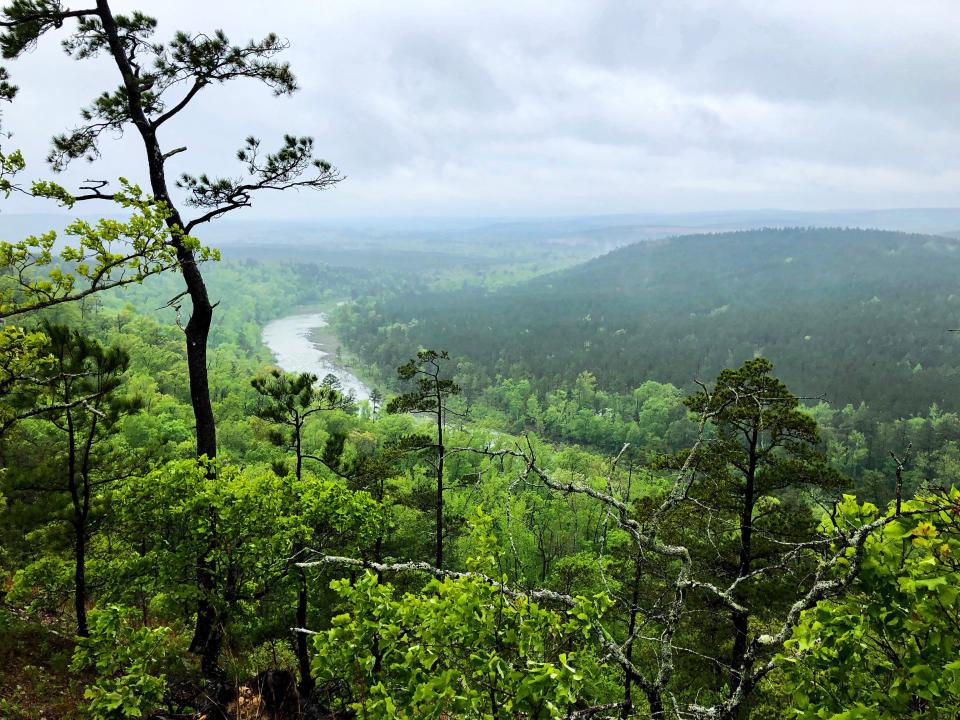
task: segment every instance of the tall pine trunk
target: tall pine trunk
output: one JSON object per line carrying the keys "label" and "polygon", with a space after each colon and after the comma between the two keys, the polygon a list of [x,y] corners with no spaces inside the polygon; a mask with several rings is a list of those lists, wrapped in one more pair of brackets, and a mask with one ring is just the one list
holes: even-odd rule
{"label": "tall pine trunk", "polygon": [[[207,341],[212,320],[213,308],[193,251],[183,243],[178,234],[184,224],[179,212],[173,204],[167,186],[164,167],[165,158],[154,129],[144,111],[140,85],[127,57],[126,50],[107,0],[97,0],[97,11],[114,60],[122,76],[131,117],[141,136],[146,154],[151,190],[155,199],[166,203],[172,211],[167,223],[173,233],[171,239],[192,305],[191,317],[184,328],[191,400],[196,426],[196,455],[213,460],[216,456],[216,429],[209,392],[207,365]],[[203,552],[197,560],[197,581],[201,589],[194,632],[190,647],[191,651],[203,655],[204,670],[213,672],[219,661],[220,635],[218,628],[220,621],[208,595],[214,586],[210,564]]]}

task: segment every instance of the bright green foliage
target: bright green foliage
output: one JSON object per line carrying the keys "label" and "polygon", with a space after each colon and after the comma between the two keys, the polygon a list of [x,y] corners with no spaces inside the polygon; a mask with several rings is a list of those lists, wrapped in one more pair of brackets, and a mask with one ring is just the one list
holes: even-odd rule
{"label": "bright green foliage", "polygon": [[[139,588],[156,612],[177,612],[178,603],[195,599],[204,592],[223,618],[254,611],[256,600],[268,594],[286,579],[294,546],[331,547],[348,552],[374,535],[380,516],[379,506],[365,493],[351,491],[341,485],[306,475],[299,482],[294,476],[280,477],[271,472],[245,473],[234,465],[220,465],[214,475],[205,461],[175,461],[117,493],[122,524],[133,543],[110,574],[113,596],[128,601],[127,593]],[[183,582],[196,574],[196,557],[203,557],[214,570],[210,584],[202,591],[197,583]]]}
{"label": "bright green foliage", "polygon": [[[26,167],[26,162],[20,150],[15,150],[9,153],[0,152],[0,190],[7,198],[16,188],[13,178]],[[3,83],[7,76],[5,69],[0,68],[0,88],[2,88]],[[2,89],[0,89],[0,99],[3,99],[2,94]]]}
{"label": "bright green foliage", "polygon": [[[900,718],[955,718],[960,710],[960,558],[960,492],[953,488],[948,496],[920,497],[903,505],[903,516],[893,520],[867,542],[860,577],[844,597],[822,602],[806,613],[787,646],[792,653],[783,658],[798,717],[806,719],[853,720],[892,720]],[[849,495],[837,508],[841,526],[856,527],[881,516],[877,508],[869,503],[859,504]],[[886,516],[893,518],[894,508]]]}
{"label": "bright green foliage", "polygon": [[[305,426],[308,419],[319,412],[349,406],[349,401],[336,388],[340,382],[330,374],[318,388],[316,375],[309,373],[285,373],[274,367],[266,376],[253,377],[251,384],[260,397],[256,411],[258,417],[280,428],[271,430],[271,439],[276,444],[294,451],[296,460],[294,476],[298,488],[303,485],[303,462],[304,458],[323,459],[306,452],[303,443]],[[305,694],[312,690],[307,636],[301,633],[295,638],[301,678],[300,690]],[[299,586],[294,627],[306,627],[309,611],[309,597],[306,571],[301,567],[297,572]],[[302,560],[309,531],[294,537],[290,556]],[[282,465],[274,463],[274,472],[279,475],[286,475]]]}
{"label": "bright green foliage", "polygon": [[[78,219],[66,228],[66,234],[77,242],[62,248],[57,259],[54,250],[57,237],[53,231],[14,243],[0,242],[0,269],[3,279],[0,289],[0,318],[11,317],[28,311],[78,299],[102,290],[142,282],[146,277],[177,267],[177,253],[173,240],[198,253],[200,260],[219,259],[218,251],[202,247],[196,240],[166,226],[171,212],[167,205],[144,194],[140,188],[121,178],[121,188],[115,195],[115,201],[122,210],[132,212],[127,220],[101,219],[94,224]],[[72,205],[73,199],[61,186],[48,182],[34,184],[33,194],[54,198],[64,204]]]}
{"label": "bright green foliage", "polygon": [[97,678],[85,691],[84,696],[89,701],[88,712],[92,720],[123,720],[142,717],[157,707],[163,698],[166,682],[163,667],[168,664],[172,648],[170,631],[167,627],[150,628],[136,626],[136,610],[115,605],[109,605],[90,613],[90,636],[78,640],[71,667],[75,671],[95,670]]}
{"label": "bright green foliage", "polygon": [[[616,453],[626,443],[648,455],[689,446],[695,425],[688,420],[688,414],[683,404],[683,393],[675,386],[648,380],[630,393],[617,393],[602,389],[590,373],[581,373],[575,385],[538,393],[535,384],[526,378],[500,377],[496,384],[486,387],[476,399],[471,398],[470,417],[474,422],[503,431],[515,433],[531,430],[554,440],[588,445],[604,452]],[[457,375],[458,382],[469,385],[471,379],[461,371]]]}
{"label": "bright green foliage", "polygon": [[[142,397],[147,411],[103,427],[112,460],[94,479],[87,604],[109,614],[115,601],[137,609],[107,633],[92,621],[90,648],[103,637],[115,637],[112,669],[90,687],[99,718],[150,710],[151,682],[167,670],[134,668],[143,625],[168,624],[185,643],[200,599],[214,604],[230,679],[271,667],[296,668],[291,648],[291,624],[322,631],[313,663],[326,706],[353,705],[361,717],[557,717],[630,698],[634,717],[651,711],[640,680],[627,682],[608,645],[598,650],[599,624],[646,678],[657,677],[665,615],[678,563],[641,550],[596,499],[576,492],[553,491],[523,474],[524,458],[450,450],[445,461],[445,569],[430,583],[420,573],[365,575],[327,585],[334,566],[298,568],[295,559],[321,553],[393,563],[429,557],[437,489],[431,428],[418,413],[433,414],[436,384],[416,373],[418,361],[447,359],[423,353],[405,367],[411,404],[373,420],[349,407],[312,415],[303,437],[304,476],[278,469],[277,452],[258,430],[265,419],[282,431],[274,439],[287,450],[297,443],[295,429],[316,404],[337,405],[336,395],[316,392],[313,378],[263,371],[269,358],[260,341],[263,323],[298,306],[365,294],[376,280],[339,277],[337,271],[246,260],[220,265],[210,279],[211,299],[245,296],[244,304],[221,305],[208,359],[221,462],[214,470],[191,460],[193,423],[180,330],[166,301],[180,290],[172,273],[119,293],[98,294],[97,308],[64,305],[46,314],[130,355],[123,393]],[[759,359],[722,374],[711,397],[690,400],[694,410],[715,411],[685,501],[661,517],[658,538],[691,551],[693,581],[718,583],[749,610],[738,617],[700,585],[685,592],[665,706],[720,702],[738,674],[756,671],[781,649],[762,640],[779,632],[785,614],[811,583],[817,552],[790,553],[791,542],[817,540],[817,513],[807,491],[838,480],[825,462],[852,475],[889,470],[889,452],[913,444],[903,475],[907,498],[918,487],[948,485],[960,474],[960,416],[933,406],[926,415],[893,420],[878,407],[804,408]],[[956,713],[953,587],[960,586],[950,560],[957,553],[952,525],[938,515],[928,519],[937,535],[913,519],[897,520],[902,528],[867,547],[864,578],[805,617],[791,650],[807,649],[806,657],[789,657],[743,705],[757,719],[789,716],[794,695],[800,717],[953,717]],[[528,446],[553,480],[623,497],[628,515],[644,526],[674,477],[642,460],[685,447],[693,429],[681,388],[636,376],[611,390],[609,369],[589,363],[571,365],[569,378],[539,382],[506,364],[490,386],[458,364],[440,379],[469,391],[449,399],[452,422],[442,425],[445,446],[511,450],[524,430],[586,446],[557,448],[531,436]],[[46,416],[19,424],[3,437],[3,566],[15,580],[5,606],[68,626],[74,612],[63,606],[73,581],[64,511],[22,491],[64,479]],[[49,374],[45,334],[9,327],[0,330],[0,387],[19,388]],[[482,532],[472,537],[460,529],[479,503],[491,508],[492,525],[506,551],[501,556]],[[58,266],[74,279],[54,292],[83,293],[93,272],[77,257]],[[574,608],[522,590],[538,586],[576,597],[605,591],[618,602],[578,599]],[[876,509],[845,501],[838,515],[854,527],[877,516]],[[293,620],[301,587],[310,595],[305,621]],[[595,450],[617,450],[630,441],[615,468]],[[56,247],[33,279],[49,282]],[[893,482],[889,472],[874,484],[880,497]],[[131,479],[142,458],[157,470]],[[731,667],[757,641],[753,661]],[[417,345],[395,341],[403,358]],[[55,198],[53,185],[36,189]],[[136,313],[152,311],[160,323]]]}
{"label": "bright green foliage", "polygon": [[[563,612],[544,608],[524,595],[506,594],[493,582],[481,574],[431,580],[421,592],[399,595],[392,584],[380,582],[370,571],[353,583],[343,579],[331,584],[350,610],[333,618],[331,629],[317,636],[313,667],[319,681],[338,680],[348,683],[355,702],[351,706],[361,718],[504,718],[523,717],[540,719],[565,717],[580,702],[590,702],[598,666],[589,649],[595,622],[608,605],[603,597],[577,599],[575,606]],[[474,529],[482,556],[469,562],[476,571],[494,571],[499,564],[499,551],[489,531],[490,519],[481,513]]]}
{"label": "bright green foliage", "polygon": [[69,598],[73,587],[73,567],[65,558],[48,553],[20,569],[14,574],[10,588],[5,598],[8,602],[25,605],[28,612],[38,614],[45,612],[52,613],[61,611]]}
{"label": "bright green foliage", "polygon": [[[0,319],[16,318],[19,323],[26,314],[84,298],[94,293],[140,283],[147,277],[177,267],[178,259],[175,244],[196,252],[200,260],[219,259],[218,251],[200,247],[197,241],[166,225],[171,213],[167,205],[144,194],[140,188],[121,178],[121,189],[112,196],[117,207],[128,215],[126,220],[102,219],[93,224],[80,218],[69,225],[64,233],[74,241],[57,250],[58,235],[52,231],[17,242],[0,242]],[[0,396],[9,397],[38,382],[47,358],[44,349],[46,338],[34,329],[8,325],[0,329]],[[14,187],[11,176],[25,167],[22,157],[17,151],[6,156],[0,151],[0,192],[10,193]],[[33,183],[31,194],[53,200],[71,208],[76,200],[61,186],[48,180]],[[20,407],[18,411],[0,399],[0,433],[25,414],[30,415],[29,408]]]}
{"label": "bright green foliage", "polygon": [[[24,422],[18,438],[41,445],[45,451],[29,459],[24,458],[7,471],[6,479],[22,530],[35,530],[34,540],[47,539],[42,548],[47,551],[59,544],[71,547],[76,564],[76,596],[77,634],[86,635],[85,605],[88,594],[85,579],[87,544],[106,513],[103,506],[108,487],[136,470],[136,463],[116,433],[123,418],[140,411],[138,399],[124,397],[119,394],[130,356],[120,347],[105,347],[96,340],[69,327],[44,321],[41,326],[46,342],[43,350],[50,355],[43,372],[10,394],[9,401]],[[41,554],[37,559],[44,567],[48,558]],[[66,529],[70,540],[61,536]]]}
{"label": "bright green foliage", "polygon": [[45,350],[47,338],[42,332],[28,331],[20,327],[10,325],[0,327],[0,434],[16,421],[19,410],[6,401],[23,386],[33,383],[33,379],[44,374],[46,365],[50,362],[49,354]]}

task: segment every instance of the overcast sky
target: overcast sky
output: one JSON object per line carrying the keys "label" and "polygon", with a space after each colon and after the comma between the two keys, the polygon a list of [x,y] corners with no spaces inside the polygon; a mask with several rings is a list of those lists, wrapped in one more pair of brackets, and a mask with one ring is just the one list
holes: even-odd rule
{"label": "overcast sky", "polygon": [[[199,31],[222,27],[237,42],[274,30],[292,43],[287,55],[303,89],[290,98],[274,99],[267,89],[243,81],[212,89],[163,134],[167,147],[185,144],[190,150],[170,161],[171,170],[233,174],[238,168],[232,156],[247,134],[259,135],[269,147],[283,132],[314,135],[321,154],[349,176],[338,188],[324,192],[262,197],[246,217],[490,216],[770,208],[803,209],[960,206],[960,2],[956,0],[745,0],[741,2],[682,0],[607,2],[600,0],[439,0],[430,3],[402,0],[165,0],[112,3],[117,11],[137,7],[158,15],[160,40],[176,29]],[[107,58],[77,63],[65,56],[52,32],[36,51],[7,66],[22,93],[4,115],[4,126],[39,173],[51,134],[71,126],[81,106],[118,80]],[[131,138],[106,142],[102,162],[66,173],[67,183],[86,177],[141,177],[142,151]],[[44,209],[10,199],[6,212]]]}

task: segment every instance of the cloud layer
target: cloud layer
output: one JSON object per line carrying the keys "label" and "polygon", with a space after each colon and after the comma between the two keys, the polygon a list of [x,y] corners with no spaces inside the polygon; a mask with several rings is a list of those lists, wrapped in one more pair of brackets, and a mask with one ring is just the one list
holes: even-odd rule
{"label": "cloud layer", "polygon": [[[233,153],[247,133],[262,136],[266,145],[283,132],[315,135],[320,151],[349,177],[339,188],[322,194],[264,198],[251,216],[528,215],[779,207],[797,208],[955,206],[960,193],[960,13],[955,1],[787,0],[605,2],[601,0],[491,0],[485,3],[300,0],[209,2],[166,0],[147,8],[160,17],[160,39],[177,29],[199,31],[222,27],[238,42],[274,30],[292,42],[288,55],[303,89],[291,99],[273,99],[267,90],[240,83],[210,90],[193,111],[166,131],[165,141],[191,149],[171,162],[175,171],[234,173]],[[50,135],[72,124],[79,107],[116,82],[107,59],[73,63],[49,36],[34,53],[9,66],[22,95],[4,115],[4,125],[38,172]],[[130,137],[108,144],[99,167],[71,169],[65,180],[124,175],[139,178],[139,149]],[[37,209],[14,200],[10,210]],[[117,12],[136,6],[115,1]]]}

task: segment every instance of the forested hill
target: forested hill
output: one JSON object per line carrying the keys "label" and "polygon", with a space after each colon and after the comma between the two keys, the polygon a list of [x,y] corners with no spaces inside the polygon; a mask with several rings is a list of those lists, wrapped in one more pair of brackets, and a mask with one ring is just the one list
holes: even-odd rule
{"label": "forested hill", "polygon": [[960,241],[942,237],[873,230],[789,228],[685,236],[630,245],[571,269],[491,292],[478,289],[398,296],[374,306],[355,307],[343,322],[344,339],[366,358],[388,368],[416,346],[441,347],[470,362],[484,380],[501,375],[531,377],[543,390],[572,381],[581,371],[590,370],[605,387],[627,390],[650,378],[686,386],[695,378],[707,378],[756,354],[768,357],[788,384],[804,395],[825,396],[832,404],[863,401],[901,416],[924,410],[932,403],[955,409],[960,397],[960,340],[952,330],[960,326]]}

